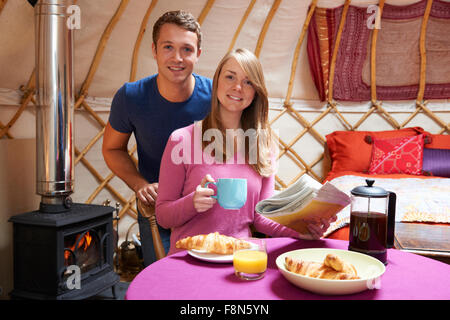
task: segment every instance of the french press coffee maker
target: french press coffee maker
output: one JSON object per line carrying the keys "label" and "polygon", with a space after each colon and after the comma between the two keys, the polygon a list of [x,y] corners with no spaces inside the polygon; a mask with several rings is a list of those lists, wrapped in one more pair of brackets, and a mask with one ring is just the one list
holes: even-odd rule
{"label": "french press coffee maker", "polygon": [[395,193],[387,191],[382,188],[373,186],[375,180],[365,179],[367,186],[361,186],[354,188],[351,192],[351,207],[350,220],[349,243],[349,250],[360,252],[369,255],[378,259],[385,264],[387,263],[387,249],[393,247],[394,239],[396,197]]}

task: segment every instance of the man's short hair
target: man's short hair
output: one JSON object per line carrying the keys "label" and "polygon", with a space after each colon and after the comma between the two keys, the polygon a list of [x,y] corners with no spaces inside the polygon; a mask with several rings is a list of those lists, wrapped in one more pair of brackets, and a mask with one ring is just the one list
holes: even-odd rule
{"label": "man's short hair", "polygon": [[188,31],[196,33],[197,37],[197,49],[201,49],[201,45],[202,35],[200,25],[192,14],[181,10],[171,11],[167,12],[160,17],[155,23],[153,27],[153,42],[156,49],[157,41],[158,41],[161,27],[165,24],[170,23],[174,24]]}

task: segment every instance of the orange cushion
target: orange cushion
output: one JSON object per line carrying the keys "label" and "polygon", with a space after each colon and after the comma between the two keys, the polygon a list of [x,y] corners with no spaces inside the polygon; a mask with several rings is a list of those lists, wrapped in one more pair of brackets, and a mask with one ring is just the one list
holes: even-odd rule
{"label": "orange cushion", "polygon": [[450,149],[450,135],[439,135],[431,134],[431,143],[425,145],[426,148],[441,149]]}
{"label": "orange cushion", "polygon": [[372,144],[367,143],[364,138],[368,135],[378,138],[393,138],[403,136],[411,136],[423,133],[423,129],[419,127],[413,127],[396,130],[386,131],[336,131],[326,136],[328,147],[332,164],[331,171],[335,172],[346,171],[367,172],[370,166],[372,150]]}

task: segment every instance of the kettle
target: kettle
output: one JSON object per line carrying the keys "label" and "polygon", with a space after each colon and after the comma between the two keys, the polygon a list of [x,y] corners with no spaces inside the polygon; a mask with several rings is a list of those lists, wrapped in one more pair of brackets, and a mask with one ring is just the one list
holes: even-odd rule
{"label": "kettle", "polygon": [[387,191],[380,187],[374,186],[375,180],[366,179],[366,185],[357,187],[351,190],[350,228],[349,233],[349,250],[366,254],[378,259],[385,264],[387,264],[387,249],[393,247],[394,241],[395,222],[396,200],[396,194],[392,192]]}
{"label": "kettle", "polygon": [[141,247],[138,241],[132,241],[128,240],[130,231],[137,223],[136,220],[129,228],[126,234],[125,242],[124,240],[120,245],[119,258],[120,266],[122,273],[136,274],[143,269],[143,263]]}

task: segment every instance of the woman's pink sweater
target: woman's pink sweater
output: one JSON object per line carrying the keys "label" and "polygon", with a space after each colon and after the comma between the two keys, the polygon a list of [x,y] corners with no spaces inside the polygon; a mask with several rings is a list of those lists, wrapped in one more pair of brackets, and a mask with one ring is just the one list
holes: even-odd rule
{"label": "woman's pink sweater", "polygon": [[[214,232],[235,237],[246,237],[251,235],[249,227],[252,223],[258,232],[274,237],[298,237],[298,233],[291,229],[283,226],[255,212],[255,207],[258,202],[272,196],[274,191],[274,175],[264,178],[254,171],[248,164],[238,164],[239,155],[235,157],[233,163],[217,163],[207,154],[202,151],[200,137],[197,133],[194,140],[194,124],[174,131],[168,141],[163,155],[160,169],[158,195],[156,205],[156,215],[158,223],[163,227],[172,229],[169,255],[181,250],[175,248],[175,242],[185,237]],[[235,210],[223,209],[217,202],[211,209],[200,213],[195,210],[193,203],[193,196],[196,188],[206,174],[210,174],[216,182],[220,178],[242,178],[247,179],[247,201],[241,209]]]}

